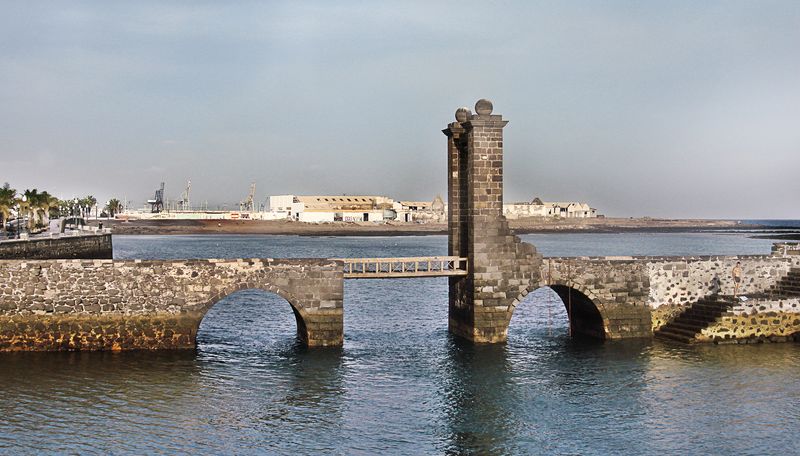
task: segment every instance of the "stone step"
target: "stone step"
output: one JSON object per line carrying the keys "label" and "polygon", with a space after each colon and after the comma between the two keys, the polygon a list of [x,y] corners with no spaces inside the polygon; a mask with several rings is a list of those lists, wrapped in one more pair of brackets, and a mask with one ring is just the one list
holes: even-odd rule
{"label": "stone step", "polygon": [[738,302],[731,296],[722,295],[702,299],[694,303],[683,312],[674,318],[672,321],[656,331],[656,334],[662,337],[688,343],[694,342],[696,338],[703,330],[716,322],[720,317],[732,315],[731,308]]}
{"label": "stone step", "polygon": [[777,289],[788,291],[796,292],[800,292],[800,285],[789,285],[779,284]]}
{"label": "stone step", "polygon": [[730,312],[724,311],[718,309],[714,310],[709,310],[699,309],[690,309],[681,314],[691,318],[702,320],[712,321],[722,316],[726,316],[730,314]]}
{"label": "stone step", "polygon": [[726,311],[721,310],[717,309],[713,310],[709,310],[698,308],[690,308],[685,311],[676,317],[677,318],[684,316],[700,320],[713,320],[726,313]]}
{"label": "stone step", "polygon": [[676,329],[690,332],[694,338],[698,334],[704,329],[709,326],[707,323],[698,323],[682,322],[678,322],[672,321],[667,326],[671,329]]}
{"label": "stone step", "polygon": [[677,317],[670,322],[670,324],[674,323],[678,323],[690,325],[696,325],[706,327],[713,323],[717,321],[717,318],[707,318],[699,317],[688,315],[682,315]]}
{"label": "stone step", "polygon": [[686,336],[685,335],[673,332],[665,328],[663,328],[656,331],[655,336],[661,338],[668,339],[685,343],[689,344],[693,342],[695,338]]}
{"label": "stone step", "polygon": [[691,305],[690,309],[694,309],[708,311],[724,311],[733,305],[733,303],[721,305],[717,304],[713,304],[701,303],[698,302]]}
{"label": "stone step", "polygon": [[688,329],[671,325],[667,325],[664,329],[668,329],[671,332],[683,335],[694,339],[699,332],[692,329]]}

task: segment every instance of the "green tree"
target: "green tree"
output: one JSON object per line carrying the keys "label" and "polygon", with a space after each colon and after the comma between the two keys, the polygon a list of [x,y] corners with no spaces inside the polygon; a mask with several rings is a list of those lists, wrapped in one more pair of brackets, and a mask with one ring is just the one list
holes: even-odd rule
{"label": "green tree", "polygon": [[47,196],[47,200],[48,204],[47,213],[49,219],[60,218],[61,212],[62,201],[46,192],[44,192]]}
{"label": "green tree", "polygon": [[109,201],[105,209],[108,213],[109,217],[113,218],[117,213],[121,212],[122,208],[121,202],[117,198],[113,198],[109,200]]}
{"label": "green tree", "polygon": [[82,209],[81,217],[88,218],[91,212],[91,208],[92,208],[98,203],[95,197],[91,195],[87,195],[87,196],[79,200],[79,204]]}
{"label": "green tree", "polygon": [[51,195],[46,191],[44,191],[37,195],[36,204],[37,221],[36,222],[37,225],[44,225],[45,218],[49,219],[54,209],[58,209],[59,205],[59,200],[55,197]]}
{"label": "green tree", "polygon": [[19,217],[27,217],[27,228],[29,231],[32,227],[35,211],[36,200],[38,199],[38,189],[26,189],[16,201],[19,209],[18,214]]}
{"label": "green tree", "polygon": [[29,231],[33,229],[35,222],[36,216],[40,206],[40,202],[41,198],[40,194],[36,188],[32,189],[26,189],[23,193],[23,197],[20,206],[20,212],[28,217],[27,227]]}
{"label": "green tree", "polygon": [[10,187],[9,183],[5,183],[1,189],[0,187],[0,226],[4,232],[6,222],[10,216],[11,210],[16,205],[16,190]]}

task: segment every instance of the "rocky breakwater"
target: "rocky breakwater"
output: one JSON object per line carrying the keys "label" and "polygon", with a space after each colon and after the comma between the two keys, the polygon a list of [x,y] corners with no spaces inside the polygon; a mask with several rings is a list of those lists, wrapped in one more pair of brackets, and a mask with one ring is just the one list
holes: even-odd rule
{"label": "rocky breakwater", "polygon": [[341,345],[343,337],[343,268],[341,262],[318,259],[279,260],[273,259],[241,259],[237,260],[179,260],[157,261],[127,260],[0,260],[0,351],[33,350],[109,350],[193,348],[201,319],[215,303],[231,293],[244,289],[263,289],[283,297],[296,317],[298,336],[310,346]]}

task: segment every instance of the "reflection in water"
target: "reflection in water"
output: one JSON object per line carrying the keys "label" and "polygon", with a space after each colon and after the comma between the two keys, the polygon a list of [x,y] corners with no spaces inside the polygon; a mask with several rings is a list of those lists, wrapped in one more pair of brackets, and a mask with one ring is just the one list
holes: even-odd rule
{"label": "reflection in water", "polygon": [[335,448],[336,425],[341,420],[342,397],[342,348],[307,349],[297,338],[295,318],[290,306],[282,297],[260,290],[244,290],[232,294],[216,304],[205,317],[198,332],[198,362],[202,363],[206,377],[218,389],[215,393],[225,401],[215,408],[217,432],[225,430],[232,435],[240,434],[244,440],[228,450],[237,450],[242,447],[263,448],[275,447],[288,448],[307,443],[309,420],[326,422],[326,431],[317,434],[320,450]]}
{"label": "reflection in water", "polygon": [[[800,345],[688,346],[657,342],[604,343],[568,338],[564,304],[547,287],[530,294],[515,310],[507,344],[475,346],[450,337],[447,332],[447,287],[445,279],[350,281],[345,284],[345,346],[339,349],[307,349],[297,343],[295,318],[286,300],[259,290],[243,290],[218,302],[201,324],[197,351],[104,353],[0,353],[0,454],[72,453],[353,454],[794,454],[798,440],[794,433],[800,413]],[[443,254],[446,250],[445,237],[360,239],[251,236],[115,238],[115,245],[125,257],[376,256]],[[580,246],[583,254],[623,254],[654,250],[677,251],[695,243],[717,251],[759,247],[745,238],[703,236],[698,237],[581,235],[559,245],[555,235],[536,238],[554,255]],[[615,244],[636,252],[612,250]]]}
{"label": "reflection in water", "polygon": [[518,433],[515,417],[505,409],[509,369],[506,345],[474,345],[451,336],[448,341],[447,363],[445,368],[446,378],[441,387],[441,393],[444,399],[443,410],[447,424],[447,443],[444,449],[447,454],[502,454],[515,452],[515,437]]}
{"label": "reflection in water", "polygon": [[800,374],[800,344],[765,344],[741,346],[713,346],[705,345],[689,346],[666,342],[657,342],[652,345],[643,398],[649,413],[643,419],[652,431],[654,439],[667,443],[678,452],[700,452],[724,454],[763,454],[776,452],[771,442],[784,442],[777,446],[790,453],[797,450],[797,439],[791,432],[800,410],[800,387],[788,377]]}
{"label": "reflection in water", "polygon": [[[135,352],[111,353],[107,352],[61,353],[0,353],[0,384],[3,390],[0,413],[4,418],[0,427],[0,452],[25,449],[29,452],[57,452],[96,453],[143,449],[178,428],[204,432],[203,423],[196,420],[195,399],[203,390],[199,382],[199,371],[193,351]],[[130,435],[132,431],[146,437],[144,441],[129,441],[122,436]],[[167,451],[171,443],[167,441],[162,443]]]}

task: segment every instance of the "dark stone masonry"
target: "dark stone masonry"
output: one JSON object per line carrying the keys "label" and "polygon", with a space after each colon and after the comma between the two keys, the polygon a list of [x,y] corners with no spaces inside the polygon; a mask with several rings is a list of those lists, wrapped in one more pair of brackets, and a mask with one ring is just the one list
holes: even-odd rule
{"label": "dark stone masonry", "polygon": [[449,279],[449,328],[452,333],[475,342],[505,342],[515,299],[530,286],[531,282],[538,282],[541,257],[533,245],[521,242],[509,229],[507,219],[502,215],[503,193],[503,129],[508,122],[499,115],[492,114],[493,108],[491,101],[483,99],[476,103],[476,114],[472,114],[466,107],[456,111],[456,121],[443,131],[448,138],[448,161],[449,255],[468,258],[468,276]]}
{"label": "dark stone masonry", "polygon": [[111,259],[113,254],[112,236],[109,232],[100,234],[84,234],[72,236],[64,235],[50,238],[46,237],[23,240],[9,240],[0,242],[0,259]]}

